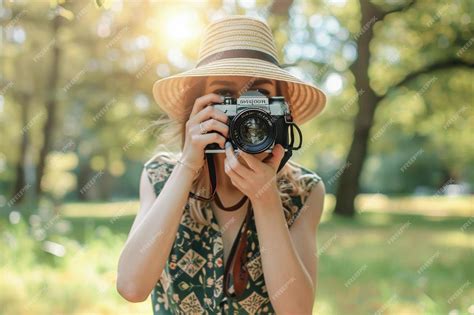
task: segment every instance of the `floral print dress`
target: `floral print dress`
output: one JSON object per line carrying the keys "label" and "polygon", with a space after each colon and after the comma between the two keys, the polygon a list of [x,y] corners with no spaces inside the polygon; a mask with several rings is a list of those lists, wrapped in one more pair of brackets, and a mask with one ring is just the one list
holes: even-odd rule
{"label": "floral print dress", "polygon": [[[248,262],[249,280],[243,295],[237,299],[229,298],[223,292],[224,267],[223,262],[224,257],[222,232],[208,202],[205,210],[207,217],[212,219],[210,225],[199,224],[191,218],[188,203],[185,207],[172,249],[162,274],[151,294],[153,313],[158,314],[275,314],[265,285],[256,226],[253,215],[248,230]],[[303,210],[303,205],[313,186],[322,180],[317,174],[301,166],[298,166],[298,184],[302,187],[301,194],[283,202],[283,209],[289,228]],[[148,178],[153,186],[156,195],[159,194],[175,165],[157,156],[144,164]],[[284,189],[285,182],[279,182],[280,189]],[[228,291],[233,292],[232,284]],[[242,224],[241,230],[245,229]]]}

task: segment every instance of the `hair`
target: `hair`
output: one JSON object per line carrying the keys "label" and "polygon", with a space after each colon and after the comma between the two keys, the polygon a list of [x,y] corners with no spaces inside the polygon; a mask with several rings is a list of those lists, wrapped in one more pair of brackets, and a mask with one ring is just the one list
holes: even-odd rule
{"label": "hair", "polygon": [[[156,154],[164,161],[175,165],[184,146],[185,138],[185,124],[190,116],[194,102],[193,95],[199,95],[191,92],[184,95],[186,107],[184,114],[185,120],[179,120],[171,119],[168,117],[162,117],[152,122],[152,125],[157,128],[159,146],[154,150],[154,155]],[[303,191],[302,187],[298,183],[299,176],[301,176],[301,166],[290,159],[278,173],[276,179],[283,206],[285,207],[290,204],[291,196],[301,195]],[[211,193],[208,166],[206,162],[192,185],[192,191],[199,196],[209,197]],[[210,224],[210,218],[207,217],[204,210],[206,206],[210,201],[204,201],[189,197],[189,209],[191,218],[198,223],[206,225]],[[288,99],[287,90],[284,85],[287,83],[280,81],[276,81],[277,95],[281,95]],[[192,89],[199,91],[204,91],[207,76],[197,82],[193,84]],[[180,153],[171,153],[167,145],[179,143]],[[163,146],[167,148],[164,153]]]}

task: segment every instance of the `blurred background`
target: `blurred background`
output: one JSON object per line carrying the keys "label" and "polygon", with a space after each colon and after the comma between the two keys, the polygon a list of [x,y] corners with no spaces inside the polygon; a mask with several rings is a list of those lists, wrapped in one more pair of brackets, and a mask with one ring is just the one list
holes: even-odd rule
{"label": "blurred background", "polygon": [[160,133],[152,123],[163,115],[151,97],[153,81],[195,67],[201,33],[208,22],[229,14],[245,14],[267,20],[274,32],[281,63],[294,74],[321,87],[329,97],[327,107],[319,117],[303,126],[305,145],[292,158],[321,175],[327,190],[325,208],[318,234],[319,280],[314,314],[474,314],[474,197],[473,99],[474,31],[472,22],[474,2],[467,0],[377,0],[191,0],[183,1],[149,0],[22,1],[0,0],[0,314],[152,314],[151,301],[135,304],[124,301],[115,290],[117,260],[138,207],[139,180],[142,167],[159,145],[157,138]]}

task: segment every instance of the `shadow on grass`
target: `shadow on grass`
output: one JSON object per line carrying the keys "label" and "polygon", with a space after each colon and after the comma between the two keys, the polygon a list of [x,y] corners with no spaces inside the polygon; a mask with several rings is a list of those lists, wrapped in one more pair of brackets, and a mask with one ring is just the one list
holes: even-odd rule
{"label": "shadow on grass", "polygon": [[[470,219],[466,217],[433,217],[418,215],[385,213],[371,213],[367,212],[358,215],[353,218],[347,218],[333,215],[326,221],[321,222],[320,226],[324,229],[329,229],[336,227],[346,226],[352,229],[384,229],[388,227],[395,227],[410,222],[411,226],[424,229],[443,230],[460,230]],[[81,217],[77,216],[65,218],[71,222],[73,228],[71,232],[68,236],[75,239],[83,244],[96,228],[102,226],[109,228],[115,234],[123,234],[125,237],[129,232],[134,219],[134,215],[124,215],[119,217],[109,217],[87,216]]]}
{"label": "shadow on grass", "polygon": [[322,222],[321,226],[329,227],[333,225],[336,226],[347,225],[353,228],[383,228],[395,226],[409,222],[411,224],[420,228],[437,229],[461,229],[464,224],[468,223],[469,217],[456,216],[442,217],[435,217],[413,214],[377,213],[366,212],[357,215],[353,218],[349,218],[333,215],[326,221]]}

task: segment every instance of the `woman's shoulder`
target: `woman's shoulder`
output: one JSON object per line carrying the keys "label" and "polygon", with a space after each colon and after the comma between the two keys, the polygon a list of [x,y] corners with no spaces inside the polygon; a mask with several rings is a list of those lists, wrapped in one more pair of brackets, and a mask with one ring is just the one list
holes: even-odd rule
{"label": "woman's shoulder", "polygon": [[176,155],[172,153],[163,151],[159,151],[154,154],[150,159],[143,164],[144,171],[146,172],[147,176],[153,186],[159,183],[164,183],[172,171],[176,163]]}
{"label": "woman's shoulder", "polygon": [[290,160],[288,163],[288,174],[280,179],[280,189],[288,194],[283,199],[283,204],[284,206],[286,218],[289,228],[304,210],[306,201],[312,191],[313,187],[322,181],[322,179],[317,172],[313,171],[308,168]]}
{"label": "woman's shoulder", "polygon": [[289,163],[291,165],[291,169],[293,173],[293,176],[296,180],[303,192],[304,191],[309,192],[313,186],[322,181],[321,176],[317,172],[310,169],[300,164],[290,160]]}
{"label": "woman's shoulder", "polygon": [[155,167],[158,165],[175,165],[178,154],[166,151],[158,151],[154,153],[154,154],[151,158],[144,163],[145,168],[146,167]]}

